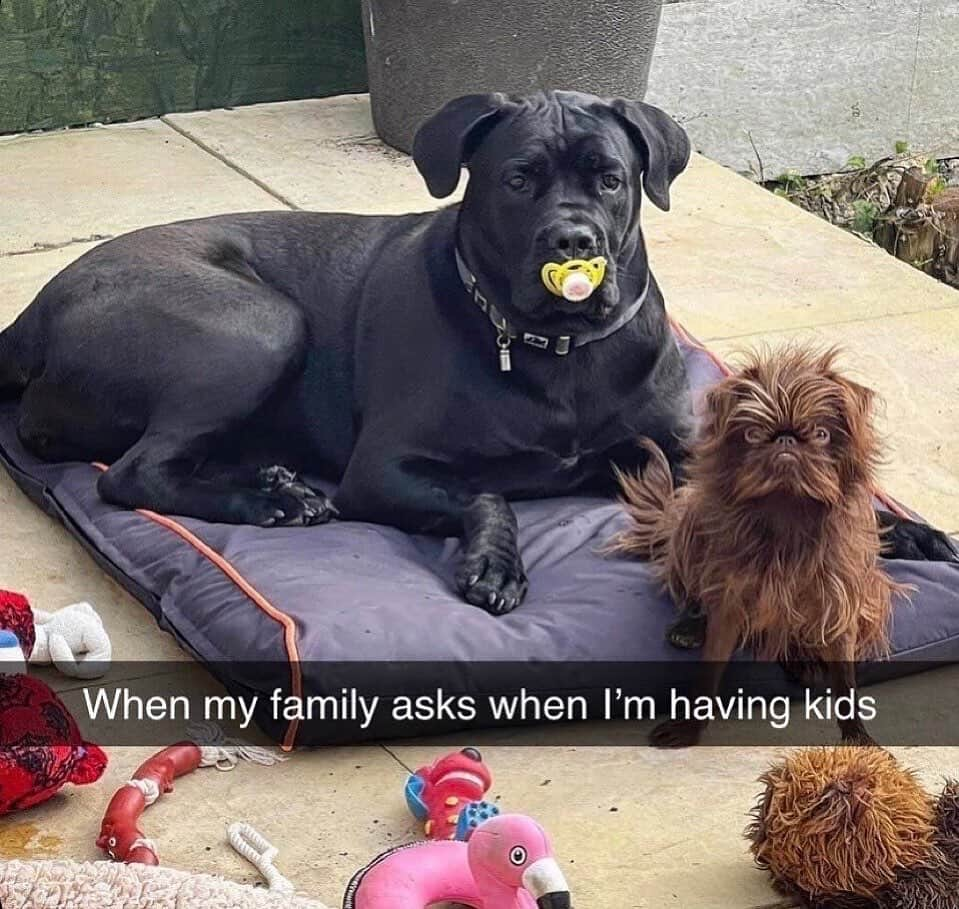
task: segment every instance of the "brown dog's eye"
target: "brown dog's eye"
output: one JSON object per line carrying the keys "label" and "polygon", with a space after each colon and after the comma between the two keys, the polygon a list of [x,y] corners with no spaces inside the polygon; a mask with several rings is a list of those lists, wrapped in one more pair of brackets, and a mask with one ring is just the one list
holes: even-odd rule
{"label": "brown dog's eye", "polygon": [[824,444],[830,442],[830,434],[828,430],[823,427],[816,427],[813,432],[813,438],[817,443]]}
{"label": "brown dog's eye", "polygon": [[759,444],[766,440],[766,434],[760,429],[756,427],[750,427],[745,430],[744,437],[747,443],[752,444]]}
{"label": "brown dog's eye", "polygon": [[605,188],[609,190],[617,190],[622,184],[622,180],[617,174],[604,174],[602,178],[602,183]]}
{"label": "brown dog's eye", "polygon": [[507,182],[510,188],[517,191],[522,191],[528,186],[528,179],[523,175],[517,174],[510,177]]}

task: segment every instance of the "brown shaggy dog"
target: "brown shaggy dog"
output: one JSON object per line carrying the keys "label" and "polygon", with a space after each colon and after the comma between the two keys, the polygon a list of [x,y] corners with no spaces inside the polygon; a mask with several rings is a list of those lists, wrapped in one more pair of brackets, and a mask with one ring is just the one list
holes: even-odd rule
{"label": "brown shaggy dog", "polygon": [[[631,527],[618,539],[615,549],[653,560],[668,591],[680,606],[698,601],[708,618],[701,696],[717,694],[724,667],[738,645],[749,644],[760,659],[828,663],[835,694],[847,694],[855,688],[855,660],[885,655],[892,594],[899,590],[879,565],[880,535],[871,500],[879,448],[872,420],[873,392],[843,376],[835,367],[836,353],[789,347],[774,353],[753,354],[742,368],[708,391],[703,426],[687,463],[687,484],[675,491],[666,458],[652,442],[642,440],[651,457],[641,476],[619,475]],[[653,744],[676,747],[696,743],[706,723],[695,719],[664,722],[653,732]],[[839,721],[844,740],[870,742],[860,720]]]}
{"label": "brown shaggy dog", "polygon": [[911,772],[900,766],[890,754],[878,748],[811,748],[793,754],[760,777],[765,789],[753,811],[754,820],[747,831],[756,864],[769,872],[777,889],[791,898],[768,907],[802,906],[812,909],[959,909],[959,786],[949,782],[937,802],[928,795]]}

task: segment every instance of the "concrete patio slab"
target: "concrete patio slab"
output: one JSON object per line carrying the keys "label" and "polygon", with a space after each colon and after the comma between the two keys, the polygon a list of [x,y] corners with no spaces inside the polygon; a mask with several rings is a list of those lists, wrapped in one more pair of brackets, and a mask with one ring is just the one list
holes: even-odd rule
{"label": "concrete patio slab", "polygon": [[885,405],[879,421],[888,443],[888,460],[881,470],[885,490],[945,529],[954,528],[959,510],[959,375],[955,367],[959,336],[959,309],[949,308],[938,311],[843,323],[798,331],[776,331],[713,342],[713,346],[721,355],[731,355],[738,349],[802,338],[818,345],[839,344],[846,350],[844,361],[855,375],[880,393]]}
{"label": "concrete patio slab", "polygon": [[160,121],[154,120],[111,127],[66,131],[0,140],[0,192],[5,212],[0,223],[0,255],[114,235],[147,225],[228,211],[278,208],[277,200]]}
{"label": "concrete patio slab", "polygon": [[672,210],[665,214],[646,202],[643,220],[652,264],[670,309],[701,340],[835,324],[896,314],[959,308],[959,292],[933,280],[875,246],[837,228],[701,156],[694,156],[688,169],[674,184]]}
{"label": "concrete patio slab", "polygon": [[383,144],[374,133],[367,95],[348,95],[335,98],[256,105],[229,111],[214,111],[167,115],[163,120],[272,189],[278,196],[298,207],[321,211],[343,211],[359,213],[402,213],[432,209],[441,204],[430,196],[409,157]]}
{"label": "concrete patio slab", "polygon": [[[71,243],[61,248],[14,255],[0,256],[0,326],[4,327],[13,321],[52,277],[85,252],[95,247],[97,243]],[[0,223],[0,234],[4,229]]]}

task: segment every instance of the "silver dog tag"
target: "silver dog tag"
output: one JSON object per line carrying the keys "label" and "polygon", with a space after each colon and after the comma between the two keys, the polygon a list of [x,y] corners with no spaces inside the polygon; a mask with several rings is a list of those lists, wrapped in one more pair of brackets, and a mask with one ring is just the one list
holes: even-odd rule
{"label": "silver dog tag", "polygon": [[500,372],[511,372],[511,362],[510,347],[512,339],[507,329],[500,326],[497,336],[496,342],[499,349]]}

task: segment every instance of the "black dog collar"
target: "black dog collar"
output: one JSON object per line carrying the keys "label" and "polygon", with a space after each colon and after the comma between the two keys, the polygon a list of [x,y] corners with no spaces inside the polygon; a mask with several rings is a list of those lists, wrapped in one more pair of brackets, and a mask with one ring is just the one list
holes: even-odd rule
{"label": "black dog collar", "polygon": [[546,336],[525,331],[521,332],[512,327],[498,308],[481,293],[475,276],[469,269],[458,248],[455,252],[457,269],[462,282],[476,305],[486,314],[497,331],[496,343],[499,350],[500,368],[504,373],[511,370],[510,346],[514,339],[527,345],[542,350],[548,350],[559,356],[566,356],[572,347],[578,347],[607,338],[619,330],[635,317],[647,298],[650,286],[650,277],[648,273],[644,288],[638,297],[616,320],[600,329],[575,335]]}

